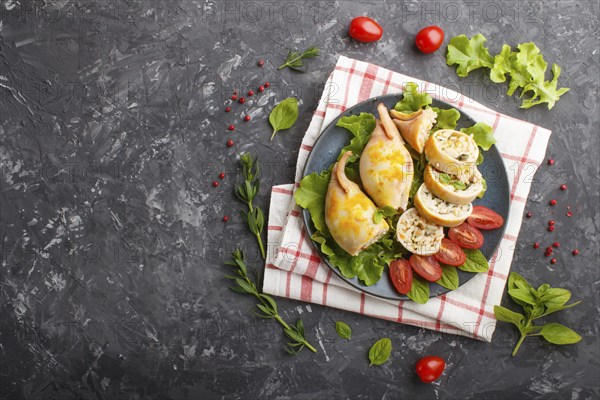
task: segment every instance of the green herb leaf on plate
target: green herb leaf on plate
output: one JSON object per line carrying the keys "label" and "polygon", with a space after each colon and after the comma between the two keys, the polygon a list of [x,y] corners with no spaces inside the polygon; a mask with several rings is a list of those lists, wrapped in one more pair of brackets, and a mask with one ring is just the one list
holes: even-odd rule
{"label": "green herb leaf on plate", "polygon": [[381,365],[386,362],[389,358],[391,354],[392,348],[392,344],[390,338],[383,338],[374,343],[369,352],[370,366],[375,365]]}
{"label": "green herb leaf on plate", "polygon": [[298,102],[296,98],[291,97],[282,101],[274,107],[269,116],[269,121],[273,129],[274,130],[270,140],[272,140],[277,132],[283,130],[291,128],[298,118]]}
{"label": "green herb leaf on plate", "polygon": [[461,115],[459,111],[455,108],[447,109],[440,109],[436,107],[431,108],[437,113],[437,119],[435,124],[433,128],[432,127],[432,132],[442,129],[455,129],[459,120]]}
{"label": "green herb leaf on plate", "polygon": [[341,321],[336,321],[336,331],[338,335],[339,336],[344,339],[350,340],[351,339],[352,331],[351,327],[347,324]]}
{"label": "green herb leaf on plate", "polygon": [[441,264],[442,272],[442,276],[436,283],[448,289],[453,290],[457,289],[459,286],[459,278],[458,273],[456,267],[447,265]]}
{"label": "green herb leaf on plate", "polygon": [[460,131],[472,136],[477,145],[486,151],[490,149],[493,144],[497,142],[493,135],[493,131],[492,127],[485,123],[479,122],[471,127],[462,129]]}
{"label": "green herb leaf on plate", "polygon": [[483,67],[492,68],[494,64],[494,59],[490,54],[488,50],[484,45],[486,39],[482,34],[477,34],[470,39],[465,35],[460,35],[451,39],[449,43],[446,57],[447,65],[450,66],[457,64],[458,66],[456,71],[459,77],[466,77],[472,71]]}
{"label": "green herb leaf on plate", "polygon": [[411,113],[417,111],[422,108],[431,104],[433,101],[432,97],[428,93],[420,92],[419,87],[415,82],[408,82],[404,87],[403,94],[403,98],[395,105],[394,110],[405,113]]}
{"label": "green herb leaf on plate", "polygon": [[420,304],[425,304],[429,299],[429,283],[425,280],[419,276],[413,273],[413,280],[411,288],[407,295],[410,299]]}
{"label": "green herb leaf on plate", "polygon": [[489,269],[489,265],[487,260],[481,251],[477,249],[463,249],[466,255],[466,259],[465,263],[457,268],[463,271],[468,272],[476,272],[478,273],[483,272],[487,272]]}

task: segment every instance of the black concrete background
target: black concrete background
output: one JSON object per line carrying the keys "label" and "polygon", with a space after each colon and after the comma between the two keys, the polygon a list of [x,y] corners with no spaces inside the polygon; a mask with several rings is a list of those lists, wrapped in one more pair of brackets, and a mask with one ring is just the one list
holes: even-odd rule
{"label": "black concrete background", "polygon": [[[452,1],[432,2],[386,1],[334,2],[290,1],[258,2],[144,1],[0,1],[0,211],[0,236],[2,247],[0,373],[1,398],[67,399],[268,398],[383,398],[590,399],[600,397],[598,329],[599,127],[599,6],[597,1]],[[526,209],[535,217],[524,221],[512,267],[536,285],[544,283],[569,288],[581,305],[548,319],[573,327],[584,339],[577,345],[559,347],[528,338],[515,358],[509,357],[518,332],[501,322],[490,344],[278,298],[283,317],[292,322],[301,316],[319,353],[284,354],[280,326],[251,316],[253,300],[228,291],[222,263],[234,247],[243,246],[253,267],[261,266],[255,245],[236,213],[241,206],[231,191],[240,178],[234,155],[248,150],[259,155],[263,169],[262,189],[257,203],[267,208],[270,185],[291,182],[300,139],[308,125],[326,79],[340,54],[371,62],[423,79],[456,88],[491,108],[554,130],[547,153],[557,161],[554,167],[539,166]],[[484,33],[493,54],[505,43],[536,42],[549,62],[562,66],[560,85],[572,88],[550,112],[541,105],[526,111],[518,108],[519,100],[505,96],[505,86],[493,84],[480,70],[461,80],[445,63],[443,50],[425,57],[413,48],[414,33],[432,23],[441,25],[448,35]],[[300,99],[300,116],[296,125],[269,143],[268,113],[276,102],[292,94]],[[385,29],[385,37],[377,44],[359,44],[345,35],[350,19],[363,13],[377,19]],[[449,363],[443,378],[432,386],[419,383],[412,370],[417,359],[426,354],[442,355]],[[290,48],[304,48],[313,44],[320,46],[323,55],[309,61],[306,73],[275,70]],[[394,347],[390,363],[369,369],[366,352],[373,342],[383,336],[391,337]],[[244,91],[270,80],[272,88],[226,115],[223,111],[233,90]],[[546,245],[560,240],[556,266],[530,247],[535,240]],[[333,325],[336,320],[346,321],[354,331],[351,342],[337,338]],[[228,174],[216,189],[211,184],[222,170]],[[551,234],[545,229],[549,218],[556,220],[556,231]],[[251,112],[252,122],[242,123],[243,111]],[[552,197],[559,201],[554,209],[546,205]],[[237,143],[230,149],[224,145],[229,137]],[[263,69],[255,65],[260,58],[267,60]],[[564,182],[570,187],[565,193],[557,188]],[[229,123],[237,124],[234,133],[226,130]],[[573,217],[564,216],[570,205]]]}

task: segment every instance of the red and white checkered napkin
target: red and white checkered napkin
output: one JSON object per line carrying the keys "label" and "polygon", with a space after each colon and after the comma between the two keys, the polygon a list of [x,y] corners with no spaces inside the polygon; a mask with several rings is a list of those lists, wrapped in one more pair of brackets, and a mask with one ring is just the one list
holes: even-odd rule
{"label": "red and white checkered napkin", "polygon": [[[492,307],[500,303],[510,267],[526,201],[530,188],[533,174],[544,158],[551,131],[496,112],[454,91],[364,62],[340,56],[333,72],[328,79],[320,102],[302,142],[297,163],[295,184],[273,186],[272,191],[268,225],[268,248],[263,291],[270,294],[329,306],[420,327],[491,341],[496,322]],[[423,305],[408,301],[385,300],[367,295],[350,286],[333,273],[322,261],[314,249],[304,227],[299,206],[293,200],[293,189],[298,186],[306,160],[317,137],[344,110],[368,98],[401,91],[407,82],[416,82],[433,97],[450,103],[459,110],[463,110],[475,119],[493,126],[498,149],[503,159],[510,185],[510,215],[504,236],[498,249],[491,259],[489,273],[480,273],[456,290],[430,300]]]}

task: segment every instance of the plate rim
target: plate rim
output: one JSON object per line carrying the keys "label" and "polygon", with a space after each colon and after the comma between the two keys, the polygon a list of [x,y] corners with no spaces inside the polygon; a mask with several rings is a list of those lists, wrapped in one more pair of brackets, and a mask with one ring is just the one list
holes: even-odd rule
{"label": "plate rim", "polygon": [[[387,300],[400,301],[414,301],[406,295],[398,294],[400,298],[387,296],[368,292],[362,287],[348,280],[349,278],[344,277],[340,270],[332,265],[321,251],[318,245],[312,238],[308,227],[308,223],[311,219],[310,212],[306,209],[301,207],[303,218],[303,227],[309,235],[310,242],[328,268],[346,283],[364,294]],[[362,101],[346,109],[327,125],[321,132],[313,144],[310,152],[306,159],[302,172],[302,179],[307,176],[307,168],[313,156],[313,152],[320,140],[324,137],[323,132],[327,131],[333,125],[342,117],[350,113],[355,109],[369,103],[374,103],[378,101],[382,98],[388,98],[393,97],[400,98],[404,92],[398,92],[372,97]],[[489,263],[498,250],[506,231],[507,225],[510,215],[510,187],[504,161],[496,147],[499,157],[502,162],[505,180],[508,190],[504,200],[508,204],[506,220],[501,229],[500,235],[500,239],[494,247],[488,260]],[[430,294],[429,299],[441,296],[454,291],[466,284],[479,273],[464,271],[465,273],[472,274],[470,278],[459,285],[457,289],[449,289],[442,286],[442,291],[434,295]],[[473,121],[478,122],[469,113],[457,108],[443,100],[433,98],[434,100],[456,109],[462,114],[466,115]],[[431,284],[436,282],[427,282]]]}

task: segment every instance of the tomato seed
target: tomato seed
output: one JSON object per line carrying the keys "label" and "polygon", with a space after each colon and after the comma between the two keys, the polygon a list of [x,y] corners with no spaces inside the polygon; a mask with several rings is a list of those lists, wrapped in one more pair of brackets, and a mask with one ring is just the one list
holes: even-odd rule
{"label": "tomato seed", "polygon": [[536,249],[538,249],[540,247],[540,243],[536,242],[533,244],[533,248]]}
{"label": "tomato seed", "polygon": [[223,172],[222,171],[219,175],[220,180],[221,179],[224,179],[225,177],[225,173]]}
{"label": "tomato seed", "polygon": [[560,247],[560,243],[559,242],[555,242],[551,245],[555,248],[556,248]]}
{"label": "tomato seed", "polygon": [[573,255],[575,256],[579,254],[579,250],[578,249],[574,249],[572,252]]}
{"label": "tomato seed", "polygon": [[235,130],[235,125],[232,124],[228,126],[228,130],[232,131]]}
{"label": "tomato seed", "polygon": [[241,104],[244,104],[245,102],[245,98],[243,97],[241,97],[238,102]]}
{"label": "tomato seed", "polygon": [[270,86],[270,82],[265,82],[264,85],[265,88],[269,88]]}
{"label": "tomato seed", "polygon": [[260,68],[261,67],[264,65],[264,60],[260,59],[257,64]]}
{"label": "tomato seed", "polygon": [[263,87],[265,86],[259,86],[258,89],[259,92],[263,92],[265,88]]}
{"label": "tomato seed", "polygon": [[226,222],[230,219],[229,218],[226,214],[225,216],[223,216],[222,220],[224,221],[222,222]]}
{"label": "tomato seed", "polygon": [[567,190],[567,185],[565,184],[563,184],[560,186],[560,190],[564,191]]}
{"label": "tomato seed", "polygon": [[254,95],[254,91],[250,90],[247,92],[248,97],[249,96],[250,97]]}
{"label": "tomato seed", "polygon": [[527,212],[526,214],[526,218],[531,218],[532,217],[532,213],[531,212]]}
{"label": "tomato seed", "polygon": [[557,260],[554,258],[553,257],[550,261],[551,264],[556,264]]}
{"label": "tomato seed", "polygon": [[248,115],[247,114],[244,118],[244,122],[245,120],[246,122],[251,120],[251,117]]}
{"label": "tomato seed", "polygon": [[213,187],[218,187],[219,185],[220,184],[216,181],[213,181],[212,184]]}
{"label": "tomato seed", "polygon": [[547,164],[551,166],[554,165],[555,162],[554,159],[548,159]]}
{"label": "tomato seed", "polygon": [[230,139],[231,140],[228,140],[226,144],[228,148],[229,147],[232,147],[234,145],[234,141]]}

